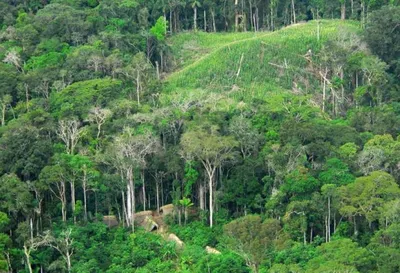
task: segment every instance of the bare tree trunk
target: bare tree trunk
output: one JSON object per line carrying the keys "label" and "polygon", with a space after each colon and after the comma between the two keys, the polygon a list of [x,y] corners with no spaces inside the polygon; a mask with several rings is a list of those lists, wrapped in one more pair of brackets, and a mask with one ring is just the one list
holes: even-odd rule
{"label": "bare tree trunk", "polygon": [[156,183],[156,199],[157,213],[159,213],[160,209],[160,205],[159,190],[159,184],[157,180]]}
{"label": "bare tree trunk", "polygon": [[292,7],[292,13],[293,19],[293,23],[296,24],[296,17],[295,4],[295,0],[293,0],[291,1]]}
{"label": "bare tree trunk", "polygon": [[2,107],[2,112],[1,125],[4,126],[5,124],[6,107],[6,105],[4,102],[1,107]]}
{"label": "bare tree trunk", "polygon": [[214,199],[213,195],[214,191],[214,179],[216,168],[216,167],[204,164],[205,165],[209,180],[209,203],[209,219],[210,227],[213,227],[213,222],[214,204]]}
{"label": "bare tree trunk", "polygon": [[333,216],[333,235],[335,233],[337,224],[336,221],[336,213],[334,213]]}
{"label": "bare tree trunk", "polygon": [[123,225],[124,227],[126,222],[126,226],[129,226],[129,220],[126,207],[125,204],[125,195],[124,191],[121,191],[122,201],[122,217]]}
{"label": "bare tree trunk", "polygon": [[346,0],[340,0],[342,1],[341,8],[341,20],[345,20],[346,18]]}
{"label": "bare tree trunk", "polygon": [[256,11],[255,15],[256,19],[256,29],[258,32],[260,28],[259,25],[259,10],[257,6],[256,7]]}
{"label": "bare tree trunk", "polygon": [[25,89],[26,103],[26,109],[28,113],[29,111],[29,88],[28,84],[25,83],[24,85]]}
{"label": "bare tree trunk", "polygon": [[132,222],[133,215],[132,214],[132,199],[131,195],[132,191],[131,190],[129,181],[128,180],[127,187],[127,219],[127,223],[128,227],[131,226]]}
{"label": "bare tree trunk", "polygon": [[325,242],[328,242],[328,222],[327,218],[329,217],[325,216],[324,223],[325,221]]}
{"label": "bare tree trunk", "polygon": [[33,221],[31,216],[29,219],[29,228],[31,236],[31,241],[33,241]]}
{"label": "bare tree trunk", "polygon": [[197,31],[197,7],[195,4],[193,8],[194,12],[194,19],[193,17],[194,23],[194,31]]}
{"label": "bare tree trunk", "polygon": [[331,224],[331,199],[329,195],[328,198],[328,211],[327,228],[328,242],[332,241],[331,240],[331,226],[330,228]]}
{"label": "bare tree trunk", "polygon": [[361,20],[363,29],[365,27],[366,19],[366,13],[365,15],[366,11],[365,2],[367,0],[362,0],[361,4],[362,8],[361,16],[362,16]]}
{"label": "bare tree trunk", "polygon": [[239,24],[239,19],[238,4],[238,0],[235,0],[235,32],[239,31],[238,30]]}
{"label": "bare tree trunk", "polygon": [[354,0],[351,0],[351,16],[353,20],[354,18],[353,19],[354,14]]}
{"label": "bare tree trunk", "polygon": [[144,212],[146,209],[146,195],[145,182],[144,171],[143,169],[141,173],[142,187],[143,202]]}
{"label": "bare tree trunk", "polygon": [[170,20],[169,24],[170,28],[170,32],[173,33],[173,18],[172,20],[173,16],[172,17],[173,13],[172,10],[171,8],[169,14]]}
{"label": "bare tree trunk", "polygon": [[205,9],[204,8],[204,13],[203,11],[204,17],[204,31],[207,32],[207,13]]}
{"label": "bare tree trunk", "polygon": [[137,102],[140,107],[140,73],[138,69],[136,79],[136,88]]}
{"label": "bare tree trunk", "polygon": [[211,10],[212,19],[213,31],[213,32],[217,32],[216,27],[215,17],[215,13],[214,10]]}
{"label": "bare tree trunk", "polygon": [[4,254],[6,257],[7,262],[7,266],[9,273],[12,273],[13,271],[12,265],[11,263],[10,254],[9,252],[5,252]]}
{"label": "bare tree trunk", "polygon": [[253,19],[252,3],[252,1],[250,0],[249,3],[249,14],[250,24],[251,30],[254,30],[255,29],[255,25]]}
{"label": "bare tree trunk", "polygon": [[74,222],[75,223],[76,223],[75,208],[76,201],[75,196],[75,182],[73,179],[70,181],[71,199],[71,206]]}
{"label": "bare tree trunk", "polygon": [[157,79],[160,80],[160,69],[158,61],[154,62],[156,63],[156,67]]}
{"label": "bare tree trunk", "polygon": [[209,180],[209,202],[210,218],[210,227],[213,227],[213,175],[210,175]]}
{"label": "bare tree trunk", "polygon": [[[323,98],[322,111],[325,112],[326,98],[326,81],[324,77],[323,82]],[[324,71],[327,71],[327,67],[326,70]],[[326,73],[325,76],[326,78]]]}
{"label": "bare tree trunk", "polygon": [[161,177],[161,206],[164,206],[165,205],[164,198],[164,187],[163,182]]}
{"label": "bare tree trunk", "polygon": [[24,247],[24,253],[26,258],[26,262],[29,272],[29,273],[33,273],[32,267],[30,259],[30,249],[28,249],[28,248],[24,243],[23,249]]}
{"label": "bare tree trunk", "polygon": [[71,260],[72,252],[71,254],[68,250],[66,256],[67,267],[68,273],[71,273],[72,266],[71,264]]}
{"label": "bare tree trunk", "polygon": [[256,14],[253,14],[253,18],[252,21],[253,19],[254,31],[257,32],[258,31],[257,27],[256,18]]}
{"label": "bare tree trunk", "polygon": [[85,169],[84,172],[83,181],[82,185],[83,189],[84,205],[84,220],[86,221],[88,220],[87,207],[87,173]]}
{"label": "bare tree trunk", "polygon": [[135,188],[135,186],[133,180],[133,176],[132,179],[130,181],[131,190],[132,206],[132,221],[131,226],[132,224],[132,229],[133,233],[135,231],[134,227],[135,221],[136,203]]}
{"label": "bare tree trunk", "polygon": [[67,204],[65,192],[66,185],[65,187],[65,183],[64,180],[61,184],[61,186],[63,189],[63,193],[61,197],[62,207],[62,218],[63,222],[66,222],[67,218],[66,213],[67,215],[66,208],[66,202]]}
{"label": "bare tree trunk", "polygon": [[271,3],[270,12],[270,18],[271,24],[270,22],[271,27],[271,31],[274,31],[274,26],[275,28],[274,23],[274,9]]}
{"label": "bare tree trunk", "polygon": [[201,210],[205,210],[204,197],[204,187],[201,183],[199,186],[199,205]]}
{"label": "bare tree trunk", "polygon": [[128,196],[127,199],[129,220],[129,224],[131,227],[133,232],[134,232],[134,228],[135,208],[135,187],[133,179],[133,172],[132,168],[128,168],[127,171],[127,178],[128,182],[127,189]]}

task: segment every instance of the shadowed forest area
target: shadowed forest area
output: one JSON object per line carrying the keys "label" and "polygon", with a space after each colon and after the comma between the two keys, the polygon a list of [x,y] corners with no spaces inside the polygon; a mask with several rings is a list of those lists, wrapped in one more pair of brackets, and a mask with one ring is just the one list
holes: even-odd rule
{"label": "shadowed forest area", "polygon": [[311,273],[400,272],[400,2],[396,0],[0,0],[0,273],[132,273],[208,272],[213,273]]}

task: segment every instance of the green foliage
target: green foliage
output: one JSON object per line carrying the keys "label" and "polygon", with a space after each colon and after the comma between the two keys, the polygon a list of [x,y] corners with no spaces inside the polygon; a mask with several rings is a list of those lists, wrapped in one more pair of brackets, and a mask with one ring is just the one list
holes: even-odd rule
{"label": "green foliage", "polygon": [[191,195],[192,191],[192,187],[196,182],[199,176],[199,172],[194,168],[195,164],[194,162],[188,161],[187,161],[185,165],[185,177],[184,194],[182,194],[186,197]]}
{"label": "green foliage", "polygon": [[373,12],[369,18],[368,23],[366,27],[366,40],[369,45],[374,52],[387,63],[391,65],[391,69],[399,73],[399,68],[398,57],[400,53],[399,42],[400,44],[400,36],[398,31],[396,31],[400,22],[400,8],[397,6],[386,6],[381,9]]}
{"label": "green foliage", "polygon": [[[273,93],[292,88],[294,78],[299,75],[312,81],[308,74],[303,70],[306,66],[306,61],[302,56],[310,49],[314,52],[320,51],[320,45],[315,36],[315,25],[312,23],[302,26],[288,28],[275,33],[270,33],[231,43],[217,49],[169,77],[169,89],[188,88],[194,89],[207,87],[208,90],[220,93],[226,91],[233,90],[230,96],[235,99],[249,99],[253,97],[262,98],[267,93]],[[338,31],[338,25],[331,22],[324,22],[322,36],[325,41],[331,35]],[[290,64],[287,69],[279,68],[285,61]],[[243,60],[239,74],[240,61],[243,54]],[[355,25],[345,25],[354,29]],[[233,88],[234,84],[240,88]]]}
{"label": "green foliage", "polygon": [[[1,202],[0,209],[14,215],[16,218],[20,212],[25,216],[32,205],[32,197],[29,192],[29,189],[26,183],[22,182],[17,176],[13,174],[5,175],[0,177],[0,189],[3,194],[1,195],[0,200]],[[7,224],[7,219],[4,219],[3,224]]]}
{"label": "green foliage", "polygon": [[285,183],[282,185],[281,190],[288,195],[293,198],[303,198],[315,191],[320,185],[320,181],[319,181],[310,175],[308,170],[304,168],[299,168],[288,175],[285,180]]}
{"label": "green foliage", "polygon": [[372,254],[365,249],[358,246],[357,243],[353,242],[349,239],[340,239],[327,243],[323,244],[317,248],[316,257],[309,261],[306,266],[307,270],[306,272],[334,272],[334,270],[346,270],[346,272],[372,272],[373,268]]}
{"label": "green foliage", "polygon": [[235,252],[243,258],[253,271],[257,272],[261,263],[270,253],[274,251],[278,241],[280,238],[280,226],[279,221],[273,219],[269,219],[262,221],[261,217],[257,215],[249,215],[233,221],[224,226],[224,232],[225,238],[223,239],[224,245]]}
{"label": "green foliage", "polygon": [[195,245],[204,248],[207,246],[214,246],[217,242],[217,238],[220,234],[220,229],[211,229],[206,226],[202,222],[198,221],[194,221],[182,227],[175,226],[171,228],[171,232],[173,232],[181,239],[186,243],[190,245]]}
{"label": "green foliage", "polygon": [[88,115],[90,108],[94,106],[94,105],[103,107],[106,106],[111,99],[120,97],[121,83],[119,80],[105,79],[96,79],[87,81],[75,83],[67,87],[61,92],[53,94],[51,101],[51,106],[56,116],[62,118],[77,116],[83,120]]}
{"label": "green foliage", "polygon": [[65,54],[56,52],[51,52],[46,54],[38,56],[34,56],[28,60],[28,62],[24,65],[25,70],[40,69],[52,67],[60,65],[64,62]]}
{"label": "green foliage", "polygon": [[396,199],[400,196],[400,190],[398,186],[391,175],[381,171],[371,172],[370,176],[361,177],[357,178],[355,182],[343,187],[339,188],[343,204],[342,208],[340,210],[340,214],[347,216],[357,215],[365,217],[368,222],[371,223],[380,219],[383,207],[386,202]]}
{"label": "green foliage", "polygon": [[234,253],[229,252],[218,255],[213,254],[204,256],[202,259],[198,261],[198,266],[194,272],[205,272],[209,271],[217,273],[223,273],[227,272],[234,273],[246,273],[250,272],[249,268],[245,264],[244,260]]}
{"label": "green foliage", "polygon": [[168,26],[168,23],[163,16],[162,16],[158,18],[156,24],[150,29],[150,33],[159,41],[163,41],[165,40],[166,30]]}
{"label": "green foliage", "polygon": [[[150,272],[399,272],[400,174],[400,110],[398,84],[398,1],[330,1],[326,0],[266,1],[236,1],[130,0],[2,0],[0,7],[0,272],[102,272],[113,273]],[[139,215],[144,207],[150,221],[158,225],[157,232],[144,232]],[[169,225],[167,218],[182,217],[184,212],[185,225]],[[184,243],[182,247],[164,239],[175,233]],[[160,212],[155,209],[172,203],[176,206],[170,214],[167,206]],[[362,22],[333,20],[341,15]],[[217,248],[220,254],[207,253],[206,246]],[[209,216],[211,228],[205,225]],[[136,225],[133,233],[132,218]]]}
{"label": "green foliage", "polygon": [[328,160],[327,159],[326,166],[323,172],[320,173],[319,178],[322,184],[334,184],[339,186],[346,185],[354,181],[354,177],[350,172],[348,166],[337,158],[332,158]]}

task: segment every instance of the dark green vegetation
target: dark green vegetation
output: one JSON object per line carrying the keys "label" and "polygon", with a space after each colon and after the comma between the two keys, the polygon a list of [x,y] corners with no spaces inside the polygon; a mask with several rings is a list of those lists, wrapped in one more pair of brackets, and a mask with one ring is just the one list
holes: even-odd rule
{"label": "dark green vegetation", "polygon": [[[189,0],[0,0],[0,272],[106,272],[110,273],[151,272],[235,272],[400,272],[400,63],[400,9],[398,0],[270,0]],[[152,210],[161,228],[156,232],[147,232],[139,224],[138,212]],[[163,221],[156,215],[159,207],[172,203],[176,210]],[[111,229],[103,223],[104,215],[120,223]],[[166,238],[175,233],[184,243],[184,248]],[[206,253],[206,246],[219,250],[219,254]]]}

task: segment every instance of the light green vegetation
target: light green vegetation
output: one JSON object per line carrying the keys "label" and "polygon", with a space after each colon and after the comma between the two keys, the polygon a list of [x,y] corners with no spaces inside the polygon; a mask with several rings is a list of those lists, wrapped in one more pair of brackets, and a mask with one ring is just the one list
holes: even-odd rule
{"label": "light green vegetation", "polygon": [[[204,89],[215,92],[224,93],[238,100],[245,100],[251,98],[263,98],[268,93],[294,89],[300,89],[302,93],[308,93],[319,84],[308,69],[307,54],[317,54],[326,40],[342,31],[359,32],[358,22],[344,22],[336,20],[329,21],[323,20],[320,24],[320,39],[318,39],[318,25],[316,21],[305,24],[300,24],[285,28],[276,32],[260,34],[256,37],[244,39],[239,41],[223,44],[224,35],[213,34],[209,37],[216,42],[209,44],[215,44],[214,50],[184,68],[169,76],[167,80],[167,90],[192,89]],[[199,49],[199,51],[210,49],[204,41],[205,49]]]}
{"label": "light green vegetation", "polygon": [[244,32],[238,33],[207,33],[199,31],[200,32],[190,32],[180,33],[170,37],[168,43],[175,58],[173,61],[176,69],[180,69],[185,67],[202,58],[206,55],[220,48],[230,44],[242,41],[263,36],[265,33]]}

